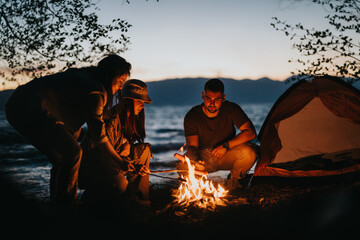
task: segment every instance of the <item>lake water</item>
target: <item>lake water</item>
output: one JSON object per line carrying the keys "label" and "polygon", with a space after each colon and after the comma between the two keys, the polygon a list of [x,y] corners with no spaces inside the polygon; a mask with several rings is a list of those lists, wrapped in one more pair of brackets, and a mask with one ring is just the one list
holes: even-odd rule
{"label": "lake water", "polygon": [[[2,174],[13,180],[15,184],[26,197],[32,199],[45,200],[49,198],[49,181],[51,164],[47,161],[45,156],[28,143],[11,128],[6,119],[4,111],[0,111],[0,170]],[[154,157],[150,164],[150,170],[174,169],[177,160],[173,156],[185,142],[183,127],[183,119],[187,111],[190,110],[191,106],[162,106],[162,107],[146,105],[146,142],[151,143]],[[241,106],[248,116],[253,122],[258,133],[272,105],[273,104],[242,104]],[[150,184],[156,184],[172,180],[156,177],[158,176],[150,176]],[[228,173],[228,171],[221,171],[221,172],[210,174],[210,178],[224,178]],[[169,173],[167,174],[162,174],[160,176],[177,178],[177,173]]]}

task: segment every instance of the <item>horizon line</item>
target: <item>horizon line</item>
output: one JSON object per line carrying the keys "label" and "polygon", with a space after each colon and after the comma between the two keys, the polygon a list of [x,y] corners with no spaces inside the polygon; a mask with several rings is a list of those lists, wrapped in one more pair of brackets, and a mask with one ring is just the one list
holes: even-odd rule
{"label": "horizon line", "polygon": [[[274,79],[268,76],[258,77],[260,78],[254,79],[256,78],[245,77],[240,79],[231,77],[224,77],[218,76],[214,77],[198,76],[194,76],[174,77],[170,77],[159,79],[143,80],[144,82],[149,83],[154,82],[158,82],[170,80],[190,79],[197,79],[195,78],[202,79],[200,78],[207,79],[215,78],[224,79],[229,79],[237,81],[241,81],[245,80],[256,81],[267,78],[273,81],[277,81],[282,82],[286,81],[291,75],[290,76],[282,80]],[[13,90],[17,88],[17,87],[27,83],[26,81],[25,83],[17,85],[18,86],[11,86],[7,87],[6,85],[2,87],[2,88],[0,91],[9,90]],[[11,85],[16,85],[16,83],[10,82],[4,82],[7,83],[14,83]],[[138,79],[136,78],[131,78],[131,77],[128,79]]]}

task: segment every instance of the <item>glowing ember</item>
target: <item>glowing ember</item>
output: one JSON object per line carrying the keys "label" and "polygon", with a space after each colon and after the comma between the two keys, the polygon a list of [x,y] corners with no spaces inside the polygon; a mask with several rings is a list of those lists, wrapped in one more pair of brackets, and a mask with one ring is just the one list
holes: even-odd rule
{"label": "glowing ember", "polygon": [[193,205],[200,208],[206,208],[212,210],[214,210],[217,205],[225,206],[226,199],[221,199],[227,196],[228,191],[222,188],[219,184],[217,188],[213,185],[212,181],[208,180],[206,174],[198,178],[195,177],[195,166],[191,165],[189,160],[186,156],[185,158],[189,171],[187,176],[182,176],[186,181],[182,182],[178,189],[174,190],[173,195],[176,199],[175,201],[178,205],[186,207]]}

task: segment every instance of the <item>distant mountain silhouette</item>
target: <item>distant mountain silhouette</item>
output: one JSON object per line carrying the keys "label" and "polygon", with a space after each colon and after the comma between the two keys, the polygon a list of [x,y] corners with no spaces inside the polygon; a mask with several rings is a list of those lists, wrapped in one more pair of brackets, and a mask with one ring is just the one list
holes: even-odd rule
{"label": "distant mountain silhouette", "polygon": [[[180,106],[200,104],[202,102],[201,95],[204,85],[208,78],[178,78],[176,79],[170,79],[159,81],[147,82],[149,94],[153,101],[152,105],[161,106],[169,105]],[[285,82],[281,81],[272,80],[268,78],[263,78],[256,80],[242,79],[244,80],[238,80],[223,78],[219,78],[224,82],[225,86],[226,99],[240,104],[245,103],[274,103],[285,90],[293,84],[285,84]],[[13,90],[0,91],[0,110],[3,110],[5,105]],[[355,87],[360,88],[360,82],[354,84]]]}
{"label": "distant mountain silhouette", "polygon": [[[202,102],[201,95],[204,85],[208,78],[180,78],[178,79],[170,79],[161,81],[147,82],[149,94],[153,101],[153,105],[174,105],[178,106],[183,105],[194,105]],[[246,79],[242,80],[226,79],[221,78],[225,86],[226,99],[240,104],[243,103],[274,103],[277,99],[291,84],[286,84],[281,81],[275,81],[268,78],[264,78],[257,80],[250,80]]]}
{"label": "distant mountain silhouette", "polygon": [[[195,105],[202,102],[201,95],[204,85],[208,78],[180,78],[176,79],[170,79],[159,81],[147,82],[149,94],[153,101],[152,105],[162,106],[167,105],[181,106],[184,105]],[[292,84],[286,84],[281,81],[275,81],[268,78],[264,78],[257,80],[248,80],[250,79],[238,80],[221,78],[225,85],[225,89],[226,99],[240,104],[243,103],[271,103],[276,101],[276,99]],[[13,90],[5,90],[0,92],[0,110],[3,110],[5,105]]]}

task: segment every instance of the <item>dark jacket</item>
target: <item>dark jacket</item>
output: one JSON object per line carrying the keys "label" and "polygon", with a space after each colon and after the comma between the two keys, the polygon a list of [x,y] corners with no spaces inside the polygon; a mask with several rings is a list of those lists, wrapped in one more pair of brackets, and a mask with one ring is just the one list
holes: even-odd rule
{"label": "dark jacket", "polygon": [[107,92],[97,77],[95,68],[82,68],[80,69],[70,69],[66,71],[33,80],[26,84],[18,87],[7,103],[6,108],[16,112],[23,117],[22,121],[26,121],[39,124],[41,123],[41,119],[46,119],[46,123],[50,119],[55,123],[64,125],[67,130],[73,135],[77,135],[83,124],[87,123],[89,136],[94,143],[102,142],[107,140],[103,118],[103,113],[107,100]]}

